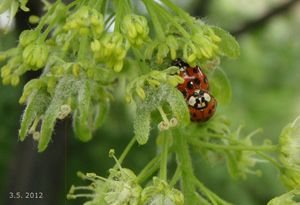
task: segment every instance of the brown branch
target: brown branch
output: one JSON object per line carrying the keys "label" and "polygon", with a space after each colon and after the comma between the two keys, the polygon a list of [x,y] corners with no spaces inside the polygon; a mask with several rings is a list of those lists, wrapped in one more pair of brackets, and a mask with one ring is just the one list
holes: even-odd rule
{"label": "brown branch", "polygon": [[273,17],[281,14],[288,11],[292,6],[296,4],[299,0],[291,0],[287,2],[280,5],[269,11],[264,15],[261,17],[257,19],[251,20],[250,21],[245,23],[239,28],[231,32],[230,33],[237,37],[245,33],[260,27],[264,25]]}

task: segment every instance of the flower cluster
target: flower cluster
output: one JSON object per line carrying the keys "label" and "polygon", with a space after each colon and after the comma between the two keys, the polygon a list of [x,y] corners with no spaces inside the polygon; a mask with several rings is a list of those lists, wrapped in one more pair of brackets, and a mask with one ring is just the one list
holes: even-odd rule
{"label": "flower cluster", "polygon": [[149,29],[147,21],[145,17],[133,14],[131,14],[126,16],[125,16],[123,21],[122,24],[121,30],[124,35],[127,36],[128,39],[131,45],[139,47],[140,46],[146,41],[148,37]]}
{"label": "flower cluster", "polygon": [[104,30],[104,18],[102,14],[100,13],[95,9],[88,6],[83,6],[69,16],[66,20],[66,22],[63,28],[66,32],[71,31],[77,32],[81,35],[91,35],[96,38],[100,36]]}
{"label": "flower cluster", "polygon": [[[83,179],[88,180],[92,182],[89,186],[72,186],[67,197],[70,199],[75,199],[79,197],[86,197],[91,199],[84,204],[95,205],[101,202],[105,201],[107,205],[136,205],[143,204],[147,205],[162,204],[179,205],[183,205],[183,197],[182,193],[178,190],[171,187],[164,181],[158,178],[154,177],[153,180],[153,185],[148,185],[143,189],[138,183],[138,179],[136,175],[131,170],[126,168],[122,168],[119,162],[114,155],[114,150],[110,150],[110,156],[115,159],[117,168],[113,168],[109,170],[110,175],[106,178],[104,178],[92,173],[87,173],[86,175],[80,172],[77,175]],[[81,193],[82,190],[87,190],[92,192],[92,194],[88,193]]]}
{"label": "flower cluster", "polygon": [[109,68],[113,68],[115,72],[119,72],[122,70],[123,66],[124,59],[126,56],[128,48],[128,46],[125,41],[123,37],[120,33],[116,33],[112,34],[111,33],[107,33],[102,39],[101,41],[100,41],[96,39],[91,43],[91,48],[94,53],[94,58],[100,62],[102,62],[106,64]]}
{"label": "flower cluster", "polygon": [[289,124],[283,129],[279,139],[280,139],[279,146],[280,154],[279,159],[283,166],[281,169],[282,174],[281,177],[282,181],[287,188],[291,189],[298,188],[300,185],[300,117],[297,117],[294,122]]}
{"label": "flower cluster", "polygon": [[141,194],[141,198],[142,204],[149,205],[162,204],[179,205],[183,205],[184,203],[184,198],[181,192],[178,190],[174,188],[170,187],[170,185],[166,182],[154,176],[153,181],[153,185],[151,185],[147,187],[143,190]]}

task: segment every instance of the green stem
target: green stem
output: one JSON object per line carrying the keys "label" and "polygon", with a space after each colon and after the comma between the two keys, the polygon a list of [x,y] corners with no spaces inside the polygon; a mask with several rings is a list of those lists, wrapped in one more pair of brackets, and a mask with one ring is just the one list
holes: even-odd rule
{"label": "green stem", "polygon": [[190,38],[190,36],[188,32],[175,20],[173,15],[172,15],[164,8],[160,5],[156,3],[152,3],[154,4],[153,8],[154,6],[155,11],[169,22],[171,22],[185,38]]}
{"label": "green stem", "polygon": [[115,23],[114,32],[119,32],[121,27],[121,23],[125,15],[131,12],[131,7],[129,2],[127,1],[129,0],[114,0],[114,5],[116,13],[115,19]]}
{"label": "green stem", "polygon": [[164,122],[169,123],[169,121],[166,115],[161,106],[158,106],[157,108]]}
{"label": "green stem", "polygon": [[159,155],[157,156],[150,161],[143,169],[139,174],[137,177],[137,179],[138,183],[142,183],[152,175],[159,167],[160,158],[161,156]]}
{"label": "green stem", "polygon": [[74,1],[70,3],[66,6],[67,8],[68,9],[69,9],[74,6],[78,4],[80,1],[81,0],[74,0]]}
{"label": "green stem", "polygon": [[81,38],[79,48],[78,55],[77,57],[79,61],[84,61],[82,60],[86,59],[87,50],[89,45],[88,42],[88,37],[87,35],[83,35]]}
{"label": "green stem", "polygon": [[[150,69],[147,65],[147,64],[144,63],[144,58],[143,56],[137,48],[133,48],[132,46],[132,49],[131,49],[134,55],[137,60],[139,67],[141,68],[142,74],[146,74]],[[142,60],[143,62],[140,61]]]}
{"label": "green stem", "polygon": [[201,190],[201,192],[205,193],[205,194],[211,202],[214,205],[220,205],[218,204],[227,205],[232,205],[231,203],[227,202],[226,201],[222,199],[212,191],[209,189],[201,182],[195,177],[194,177],[193,181],[197,187]]}
{"label": "green stem", "polygon": [[186,137],[178,130],[178,136],[177,134],[175,138],[174,136],[174,141],[176,150],[177,160],[178,165],[181,169],[182,177],[182,188],[185,200],[185,204],[193,205],[198,203],[196,201],[196,197],[195,192],[196,194],[195,187],[193,182],[194,174],[193,175],[192,161],[189,153],[189,149]]}
{"label": "green stem", "polygon": [[170,182],[170,186],[173,186],[171,187],[175,186],[176,182],[177,183],[181,176],[181,169],[178,167],[177,167],[173,176]]}
{"label": "green stem", "polygon": [[274,152],[278,150],[278,146],[276,145],[272,145],[256,146],[238,145],[227,145],[217,144],[206,142],[192,138],[189,138],[188,141],[192,144],[199,147],[204,147],[214,149],[228,150],[245,151],[267,151]]}
{"label": "green stem", "polygon": [[[107,2],[108,4],[107,0],[101,0],[100,3],[100,10],[104,17],[106,13],[107,8],[106,10],[107,6]],[[100,2],[97,2],[97,7],[99,3]]]}
{"label": "green stem", "polygon": [[160,178],[166,181],[167,181],[167,169],[168,153],[169,143],[168,143],[170,139],[169,140],[170,131],[163,131],[165,132],[161,132],[162,141],[162,155],[160,165]]}
{"label": "green stem", "polygon": [[[46,23],[48,19],[49,16],[53,14],[59,2],[57,2],[59,1],[55,2],[47,12],[41,19],[40,22],[36,28],[37,31],[41,31]],[[77,4],[77,1],[76,2]]]}
{"label": "green stem", "polygon": [[136,137],[133,137],[129,143],[126,147],[121,155],[118,160],[121,165],[122,163],[129,152],[135,143],[136,141]]}
{"label": "green stem", "polygon": [[156,34],[158,39],[161,40],[165,39],[165,35],[164,30],[158,17],[157,18],[157,13],[155,13],[155,9],[153,7],[153,3],[152,1],[154,0],[143,0],[145,7],[146,5],[147,10],[151,17],[154,28]]}
{"label": "green stem", "polygon": [[271,163],[277,168],[280,170],[282,169],[282,165],[276,161],[276,160],[269,156],[259,151],[256,152],[256,153],[263,158],[267,160]]}
{"label": "green stem", "polygon": [[161,0],[165,5],[172,9],[175,13],[185,19],[185,21],[186,21],[191,25],[193,25],[193,22],[190,16],[183,10],[179,7],[174,4],[169,0]]}

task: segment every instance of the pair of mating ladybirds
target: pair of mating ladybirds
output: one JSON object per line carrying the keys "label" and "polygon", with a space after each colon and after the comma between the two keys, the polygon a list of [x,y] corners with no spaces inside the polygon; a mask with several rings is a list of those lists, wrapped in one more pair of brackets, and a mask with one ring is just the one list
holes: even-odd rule
{"label": "pair of mating ladybirds", "polygon": [[187,103],[190,113],[190,117],[192,121],[202,122],[206,121],[212,117],[216,110],[217,102],[215,98],[209,93],[209,86],[208,79],[199,66],[192,67],[187,63],[180,59],[177,59],[172,62],[172,65],[179,67],[179,75],[184,79],[183,83],[177,86],[178,90],[182,93]]}

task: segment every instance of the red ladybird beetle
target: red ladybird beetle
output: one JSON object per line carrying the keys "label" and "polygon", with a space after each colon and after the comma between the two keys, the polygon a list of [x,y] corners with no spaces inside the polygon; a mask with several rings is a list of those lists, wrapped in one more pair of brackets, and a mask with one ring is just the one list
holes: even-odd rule
{"label": "red ladybird beetle", "polygon": [[179,75],[184,79],[183,83],[178,85],[177,87],[181,92],[184,96],[186,98],[188,96],[193,94],[195,89],[208,90],[209,88],[208,79],[199,66],[191,67],[189,64],[178,58],[179,59],[175,59],[172,63],[172,65],[179,67],[179,71],[180,71]]}
{"label": "red ladybird beetle", "polygon": [[198,90],[194,90],[193,94],[188,96],[186,99],[186,101],[189,107],[189,109],[191,121],[195,121],[202,122],[206,121],[211,118],[214,114],[216,110],[217,102],[215,98],[207,91],[199,89]]}

